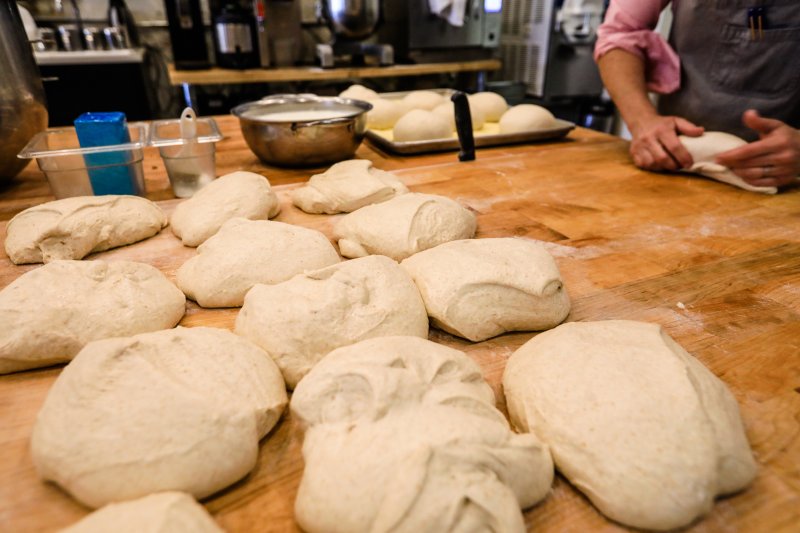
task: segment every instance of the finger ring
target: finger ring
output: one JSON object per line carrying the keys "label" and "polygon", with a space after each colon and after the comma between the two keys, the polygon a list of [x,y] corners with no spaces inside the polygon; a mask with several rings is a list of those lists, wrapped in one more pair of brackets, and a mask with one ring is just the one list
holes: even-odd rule
{"label": "finger ring", "polygon": [[773,168],[773,165],[766,165],[762,166],[762,178],[766,178],[769,177],[771,169]]}

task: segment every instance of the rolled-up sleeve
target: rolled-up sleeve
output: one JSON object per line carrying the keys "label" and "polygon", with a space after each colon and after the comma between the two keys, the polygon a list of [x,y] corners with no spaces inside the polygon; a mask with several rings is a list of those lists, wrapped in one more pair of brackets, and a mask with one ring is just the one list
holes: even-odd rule
{"label": "rolled-up sleeve", "polygon": [[616,48],[623,49],[643,59],[645,63],[647,89],[658,93],[667,94],[680,89],[680,61],[677,54],[661,36],[654,31],[661,12],[670,0],[612,0],[604,20],[597,32],[598,36],[594,51],[594,57],[596,61],[607,52]]}

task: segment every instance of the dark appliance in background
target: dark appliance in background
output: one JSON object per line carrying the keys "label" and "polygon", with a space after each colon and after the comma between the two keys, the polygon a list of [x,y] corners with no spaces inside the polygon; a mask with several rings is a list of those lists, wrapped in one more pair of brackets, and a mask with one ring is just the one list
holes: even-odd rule
{"label": "dark appliance in background", "polygon": [[466,4],[463,26],[457,27],[432,12],[428,0],[384,0],[384,22],[378,31],[378,39],[393,46],[397,62],[411,62],[468,60],[489,58],[493,56],[500,42],[501,29],[504,6],[504,0],[466,0]]}
{"label": "dark appliance in background", "polygon": [[199,0],[164,0],[167,14],[174,65],[177,70],[191,70],[206,69],[211,66],[206,45],[206,37]]}
{"label": "dark appliance in background", "polygon": [[238,69],[256,68],[260,66],[259,45],[259,36],[256,24],[256,18],[251,1],[249,8],[237,0],[224,0],[219,8],[213,9],[214,2],[211,3],[213,20],[212,31],[215,49],[216,64],[221,68]]}

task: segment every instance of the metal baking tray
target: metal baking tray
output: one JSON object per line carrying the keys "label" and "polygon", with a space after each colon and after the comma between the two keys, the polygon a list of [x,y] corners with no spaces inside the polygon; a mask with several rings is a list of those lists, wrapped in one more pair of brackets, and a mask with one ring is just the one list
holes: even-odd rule
{"label": "metal baking tray", "polygon": [[[474,139],[476,148],[525,143],[559,139],[564,137],[576,127],[574,123],[556,118],[556,126],[548,129],[508,134],[500,134],[498,123],[487,123],[482,129],[474,131]],[[460,150],[460,144],[455,134],[450,138],[419,141],[395,142],[392,137],[392,130],[366,130],[366,139],[377,147],[386,151],[402,155],[409,155],[445,151],[455,151]]]}

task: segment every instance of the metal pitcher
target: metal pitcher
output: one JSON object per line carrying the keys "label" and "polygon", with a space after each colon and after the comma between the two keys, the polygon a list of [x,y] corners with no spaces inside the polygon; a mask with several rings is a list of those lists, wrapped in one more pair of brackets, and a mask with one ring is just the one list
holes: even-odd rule
{"label": "metal pitcher", "polygon": [[43,86],[31,47],[28,41],[16,2],[12,0],[0,0],[0,184],[11,179],[20,172],[28,161],[16,158],[19,152],[35,134],[46,129],[48,117]]}

